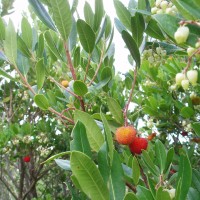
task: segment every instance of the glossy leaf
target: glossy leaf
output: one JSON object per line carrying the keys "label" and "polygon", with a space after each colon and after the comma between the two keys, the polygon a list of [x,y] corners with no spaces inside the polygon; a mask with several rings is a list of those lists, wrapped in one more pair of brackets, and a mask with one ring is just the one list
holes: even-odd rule
{"label": "glossy leaf", "polygon": [[197,189],[200,194],[200,171],[196,170],[198,169],[193,169],[192,178],[192,186],[196,189]]}
{"label": "glossy leaf", "polygon": [[0,16],[0,41],[6,40],[5,39],[5,25],[2,18]]}
{"label": "glossy leaf", "polygon": [[44,60],[42,59],[40,59],[37,63],[35,67],[36,67],[36,71],[37,85],[39,91],[43,86],[45,79],[45,69]]}
{"label": "glossy leaf", "polygon": [[174,148],[170,148],[167,153],[166,161],[164,173],[167,172],[167,171],[169,168],[173,160],[174,154]]}
{"label": "glossy leaf", "polygon": [[55,159],[56,164],[60,167],[65,170],[71,170],[70,163],[70,161],[68,160],[59,159]]}
{"label": "glossy leaf", "polygon": [[81,44],[86,52],[88,53],[92,53],[93,50],[95,45],[95,34],[91,27],[83,20],[79,19],[77,22],[77,29],[79,36],[79,37]]}
{"label": "glossy leaf", "polygon": [[69,37],[69,42],[68,40],[69,45],[69,49],[71,52],[74,48],[75,46],[76,48],[77,40],[77,31],[76,22],[74,18],[73,17],[72,23],[72,27]]}
{"label": "glossy leaf", "polygon": [[31,56],[31,53],[28,48],[26,44],[20,36],[18,36],[17,39],[17,46],[19,50],[22,54],[28,58],[32,57]]}
{"label": "glossy leaf", "polygon": [[32,30],[30,23],[29,23],[27,18],[23,17],[22,19],[21,26],[21,32],[22,30],[21,36],[23,40],[27,46],[30,51],[32,48],[32,42],[33,38],[32,40],[33,35]]}
{"label": "glossy leaf", "polygon": [[29,59],[24,56],[19,52],[18,51],[17,60],[17,66],[21,73],[26,76],[28,73],[30,69],[30,66]]}
{"label": "glossy leaf", "polygon": [[192,123],[192,127],[197,135],[200,136],[200,123],[198,122],[194,122],[196,123]]}
{"label": "glossy leaf", "polygon": [[56,31],[55,25],[54,24],[51,18],[45,8],[39,0],[28,0],[32,7],[34,11],[39,18],[46,26],[55,31]]}
{"label": "glossy leaf", "polygon": [[9,22],[6,28],[6,32],[4,46],[5,54],[8,59],[10,63],[15,64],[16,64],[17,56],[17,34],[16,34],[14,26],[12,21],[10,19]]}
{"label": "glossy leaf", "polygon": [[137,45],[135,41],[127,31],[122,31],[122,37],[126,45],[129,50],[131,55],[135,61],[136,63],[136,67],[138,67],[139,69],[141,61],[140,60],[140,53]]}
{"label": "glossy leaf", "polygon": [[72,24],[72,17],[69,2],[65,0],[59,0],[53,1],[55,0],[50,0],[52,6],[53,18],[57,28],[62,37],[64,41],[67,41],[71,30]]}
{"label": "glossy leaf", "polygon": [[88,140],[92,149],[97,152],[100,148],[104,142],[103,136],[100,129],[92,117],[88,114],[84,112],[77,110],[74,113],[74,118],[76,123],[78,120],[82,122],[86,128],[86,132],[87,134]]}
{"label": "glossy leaf", "polygon": [[93,26],[94,18],[94,14],[90,5],[87,1],[86,1],[84,5],[84,14],[85,20],[90,26],[91,28]]}
{"label": "glossy leaf", "polygon": [[100,40],[103,36],[104,35],[107,23],[107,18],[104,18],[103,24],[101,28],[101,30],[100,30],[95,43],[97,45]]}
{"label": "glossy leaf", "polygon": [[110,166],[112,165],[113,159],[113,150],[114,148],[112,135],[111,131],[109,127],[109,125],[104,114],[100,111],[101,118],[104,126],[105,138],[108,148],[108,155],[110,159],[109,162],[110,160]]}
{"label": "glossy leaf", "polygon": [[131,15],[127,8],[124,6],[122,2],[118,0],[114,0],[114,4],[116,11],[117,15],[119,19],[128,30],[131,30]]}
{"label": "glossy leaf", "polygon": [[72,135],[73,139],[70,144],[70,149],[71,151],[75,150],[73,151],[78,151],[82,152],[88,156],[90,157],[92,156],[90,146],[87,138],[86,129],[84,125],[79,121],[78,121],[72,131]]}
{"label": "glossy leaf", "polygon": [[156,196],[156,200],[162,200],[160,199],[165,200],[171,200],[171,198],[168,192],[162,189],[164,188],[160,187],[157,191]]}
{"label": "glossy leaf", "polygon": [[131,17],[131,28],[133,37],[138,47],[140,46],[143,40],[143,33],[145,28],[145,24],[143,16],[141,13],[136,12],[134,17]]}
{"label": "glossy leaf", "polygon": [[178,176],[177,181],[177,187],[175,199],[177,200],[181,200],[186,199],[187,194],[189,190],[190,184],[191,186],[192,176],[192,170],[190,162],[188,157],[187,154],[183,154],[183,152],[180,157],[179,164]]}
{"label": "glossy leaf", "polygon": [[113,160],[111,171],[110,183],[111,193],[111,199],[119,200],[123,199],[123,198],[125,194],[125,183],[123,179],[123,175],[124,176],[122,167],[120,159],[118,154],[115,150]]}
{"label": "glossy leaf", "polygon": [[63,60],[62,56],[61,56],[59,51],[53,38],[50,31],[46,31],[44,35],[45,39],[47,43],[47,45],[52,52],[58,59]]}
{"label": "glossy leaf", "polygon": [[139,185],[138,187],[137,185],[137,194],[136,195],[139,200],[154,200],[154,199],[150,191],[144,187]]}
{"label": "glossy leaf", "polygon": [[140,177],[140,167],[136,157],[134,156],[132,160],[132,171],[133,181],[135,185],[137,185]]}
{"label": "glossy leaf", "polygon": [[138,200],[137,196],[133,193],[129,193],[131,192],[127,193],[123,200]]}
{"label": "glossy leaf", "polygon": [[80,47],[77,47],[74,52],[74,56],[73,63],[74,67],[78,67],[80,63]]}
{"label": "glossy leaf", "polygon": [[85,83],[81,81],[77,80],[75,82],[74,80],[73,87],[75,94],[79,95],[80,96],[84,96],[88,91],[88,89]]}
{"label": "glossy leaf", "polygon": [[71,154],[70,162],[72,171],[79,183],[81,188],[86,195],[91,199],[108,200],[109,198],[109,194],[108,190],[98,169],[93,161],[86,155],[80,152],[73,151]]}
{"label": "glossy leaf", "polygon": [[108,182],[110,175],[110,166],[108,156],[108,150],[106,142],[104,142],[100,149],[98,153],[98,168],[102,176],[105,183],[106,184],[108,184]]}
{"label": "glossy leaf", "polygon": [[42,58],[43,57],[44,49],[44,36],[42,32],[39,36],[38,44],[37,49],[37,56],[38,58]]}
{"label": "glossy leaf", "polygon": [[71,6],[71,11],[72,15],[76,10],[78,5],[79,0],[73,0],[72,7]]}
{"label": "glossy leaf", "polygon": [[94,22],[94,26],[93,24],[94,32],[96,32],[99,28],[104,15],[104,11],[103,0],[95,0],[95,7]]}
{"label": "glossy leaf", "polygon": [[116,29],[121,33],[122,33],[122,31],[126,30],[126,28],[121,22],[121,21],[116,18],[115,17],[114,21]]}
{"label": "glossy leaf", "polygon": [[0,68],[0,75],[14,81],[16,81],[15,78],[14,78],[8,74],[8,73],[4,71]]}
{"label": "glossy leaf", "polygon": [[145,30],[146,33],[150,36],[156,39],[162,40],[161,41],[165,39],[165,38],[162,32],[157,24],[157,22],[153,19],[151,19],[148,24]]}
{"label": "glossy leaf", "polygon": [[165,147],[161,141],[160,140],[156,140],[155,144],[155,148],[156,158],[158,162],[160,169],[161,174],[162,174],[165,168],[166,160],[167,156],[166,152]]}
{"label": "glossy leaf", "polygon": [[185,118],[189,118],[193,116],[195,113],[193,109],[189,107],[183,107],[180,112],[180,115]]}
{"label": "glossy leaf", "polygon": [[35,94],[34,101],[39,108],[43,110],[47,110],[49,107],[49,103],[46,97],[42,94],[37,94],[36,96]]}
{"label": "glossy leaf", "polygon": [[124,122],[123,116],[122,109],[119,104],[116,100],[112,98],[108,98],[107,101],[108,107],[115,120],[120,124],[122,125]]}

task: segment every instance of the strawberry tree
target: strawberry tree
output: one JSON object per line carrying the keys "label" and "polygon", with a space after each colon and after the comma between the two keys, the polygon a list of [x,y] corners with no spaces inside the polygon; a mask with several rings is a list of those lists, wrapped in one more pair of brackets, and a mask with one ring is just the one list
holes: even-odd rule
{"label": "strawberry tree", "polygon": [[[66,191],[62,191],[66,198],[73,199],[100,199],[167,200],[173,199],[177,200],[192,199],[198,200],[200,195],[199,147],[200,137],[200,74],[199,70],[200,48],[200,4],[198,0],[164,0],[130,1],[127,7],[119,0],[113,0],[117,16],[114,20],[114,26],[120,34],[125,48],[129,50],[127,59],[133,67],[125,74],[116,73],[116,66],[113,41],[114,29],[110,17],[105,12],[102,0],[96,0],[93,11],[90,4],[86,2],[83,9],[84,15],[81,19],[76,9],[79,1],[55,0],[29,0],[31,8],[31,23],[24,17],[21,23],[21,29],[17,33],[11,20],[6,25],[2,18],[0,22],[1,60],[1,68],[0,72],[3,77],[1,82],[2,104],[1,108],[4,119],[1,125],[3,130],[1,136],[5,140],[1,145],[1,153],[3,160],[2,169],[6,164],[11,155],[15,155],[20,162],[24,161],[23,165],[33,161],[32,156],[34,152],[35,163],[38,168],[52,166],[56,162],[58,166],[47,171],[54,173],[53,169],[57,170],[66,175],[64,181],[60,179],[60,183],[64,182]],[[16,195],[17,190],[11,191],[6,187],[15,199],[39,198],[38,181],[30,180],[30,185],[34,184],[34,191],[23,189]],[[50,150],[46,157],[41,154],[35,154],[35,150],[43,137],[47,138],[42,147]],[[28,135],[14,150],[9,145],[16,145],[16,138],[22,137],[20,133]],[[29,145],[29,152],[21,149]],[[60,132],[62,137],[56,137],[56,131]],[[6,148],[10,148],[9,154],[5,154]],[[4,172],[1,181],[5,184]],[[52,184],[52,190],[57,187]],[[30,140],[32,144],[25,144]],[[36,178],[41,177],[36,173]],[[50,190],[48,195],[53,195]]]}

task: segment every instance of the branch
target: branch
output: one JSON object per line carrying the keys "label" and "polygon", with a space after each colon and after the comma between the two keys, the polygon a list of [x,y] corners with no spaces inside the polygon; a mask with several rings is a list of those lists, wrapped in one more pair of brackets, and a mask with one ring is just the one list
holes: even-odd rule
{"label": "branch", "polygon": [[128,188],[129,186],[129,190],[130,188],[135,194],[137,191],[135,187],[136,186],[131,185],[131,184],[127,182],[125,183]]}
{"label": "branch", "polygon": [[19,199],[21,199],[23,195],[24,182],[25,174],[25,166],[22,158],[20,158],[20,175],[19,190]]}
{"label": "branch", "polygon": [[17,196],[9,186],[9,184],[4,180],[3,179],[0,175],[0,180],[4,185],[6,188],[12,195],[16,200],[18,199]]}
{"label": "branch", "polygon": [[124,116],[125,126],[128,126],[128,117],[127,116],[129,107],[132,97],[136,81],[137,73],[137,68],[135,68],[134,73],[134,79],[132,85],[132,86],[128,100],[127,104],[125,105],[124,112]]}
{"label": "branch", "polygon": [[104,48],[105,48],[103,44],[103,48],[102,48],[100,60],[94,75],[92,79],[88,85],[89,86],[93,83],[95,79],[102,64],[103,60],[104,52]]}
{"label": "branch", "polygon": [[66,55],[68,62],[69,67],[72,74],[73,79],[76,80],[76,75],[74,67],[72,63],[71,57],[68,47],[67,43],[65,41],[64,46],[66,53]]}

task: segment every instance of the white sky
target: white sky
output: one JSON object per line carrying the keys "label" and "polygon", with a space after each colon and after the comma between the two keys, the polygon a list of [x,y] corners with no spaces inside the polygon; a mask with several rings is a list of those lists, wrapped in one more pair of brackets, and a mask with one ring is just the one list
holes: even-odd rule
{"label": "white sky", "polygon": [[[116,71],[119,71],[123,73],[127,72],[130,68],[131,70],[131,66],[129,63],[127,58],[128,54],[128,50],[124,48],[125,45],[123,41],[119,32],[115,29],[115,32],[113,41],[115,44],[115,63]],[[28,0],[16,0],[14,4],[15,10],[14,8],[15,12],[11,15],[9,16],[16,25],[18,27],[19,24],[21,20],[21,14],[22,12],[27,10],[28,4]],[[110,17],[113,23],[114,23],[114,19],[116,16],[116,14],[115,9],[113,4],[113,0],[103,0],[104,4],[104,7],[106,12]],[[81,17],[83,18],[83,8],[85,1],[86,0],[79,0],[78,11]],[[87,2],[94,8],[94,0],[88,0]],[[129,0],[122,0],[123,3],[126,7],[128,4]],[[69,1],[72,2],[72,0]]]}

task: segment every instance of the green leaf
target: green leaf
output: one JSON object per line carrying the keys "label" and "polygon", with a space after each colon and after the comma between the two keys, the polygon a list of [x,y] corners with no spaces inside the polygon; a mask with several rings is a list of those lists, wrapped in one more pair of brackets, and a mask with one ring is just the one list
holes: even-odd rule
{"label": "green leaf", "polygon": [[78,4],[79,0],[73,0],[73,3],[71,9],[71,13],[73,14],[77,9]]}
{"label": "green leaf", "polygon": [[19,52],[18,51],[17,60],[17,66],[21,73],[26,76],[30,69],[30,66],[29,59],[25,57]]}
{"label": "green leaf", "polygon": [[138,200],[137,196],[133,193],[129,193],[131,192],[127,193],[123,200]]}
{"label": "green leaf", "polygon": [[70,163],[70,161],[68,160],[59,159],[55,159],[56,164],[60,167],[65,170],[71,170]]}
{"label": "green leaf", "polygon": [[71,154],[71,152],[69,151],[60,153],[57,154],[52,156],[42,163],[39,164],[43,164],[51,162],[51,161],[56,159],[65,155]]}
{"label": "green leaf", "polygon": [[122,109],[118,102],[114,99],[112,98],[108,98],[107,101],[108,107],[111,113],[117,122],[122,125],[124,122]]}
{"label": "green leaf", "polygon": [[15,64],[16,64],[17,56],[17,34],[16,34],[14,26],[11,20],[9,20],[9,22],[6,28],[6,33],[5,37],[4,48],[6,56],[8,59],[10,63]]}
{"label": "green leaf", "polygon": [[75,94],[79,95],[80,96],[84,96],[88,91],[88,89],[85,83],[79,80],[76,80],[75,82],[74,80],[73,87]]}
{"label": "green leaf", "polygon": [[4,71],[0,68],[0,75],[2,75],[2,76],[7,78],[13,81],[16,81],[15,78],[14,78],[8,74],[8,73]]}
{"label": "green leaf", "polygon": [[145,34],[146,33],[150,36],[156,39],[162,40],[161,41],[165,39],[165,38],[162,32],[157,24],[157,22],[153,19],[151,19],[148,24],[145,30]]}
{"label": "green leaf", "polygon": [[92,149],[97,152],[98,152],[100,148],[104,142],[104,139],[100,129],[92,117],[88,114],[84,112],[77,110],[75,110],[74,115],[75,122],[79,121],[78,120],[82,122],[86,128],[88,140]]}
{"label": "green leaf", "polygon": [[80,152],[73,151],[71,154],[70,162],[72,171],[75,176],[77,179],[83,191],[90,199],[107,200],[109,199],[109,194],[108,190],[98,169],[93,161],[86,155]]}
{"label": "green leaf", "polygon": [[109,125],[106,119],[104,113],[103,115],[102,111],[100,111],[101,118],[104,126],[105,138],[108,148],[108,155],[110,159],[110,166],[112,165],[113,159],[113,148],[114,150],[113,141],[112,134],[110,130]]}
{"label": "green leaf", "polygon": [[138,47],[140,46],[143,40],[143,33],[145,28],[145,24],[143,16],[141,13],[136,12],[134,17],[131,17],[131,28],[133,37]]}
{"label": "green leaf", "polygon": [[123,199],[123,198],[125,194],[125,183],[123,179],[124,174],[123,171],[120,159],[118,154],[115,150],[113,160],[111,171],[110,183],[111,193],[111,199],[119,200]]}
{"label": "green leaf", "polygon": [[22,19],[21,26],[21,32],[22,30],[21,36],[23,40],[27,46],[30,51],[32,48],[32,37],[33,37],[31,25],[29,23],[27,18],[23,17]]}
{"label": "green leaf", "polygon": [[192,127],[195,132],[199,137],[200,135],[200,123],[198,122],[194,122],[196,123],[192,123]]}
{"label": "green leaf", "polygon": [[183,107],[180,112],[180,115],[185,118],[189,118],[193,116],[195,113],[193,109],[189,107]]}
{"label": "green leaf", "polygon": [[39,91],[43,86],[45,79],[45,67],[43,58],[41,59],[40,59],[37,63],[35,67],[36,67],[36,71],[37,85]]}
{"label": "green leaf", "polygon": [[34,101],[39,108],[43,110],[48,110],[49,106],[49,103],[46,97],[42,94],[37,94],[36,96],[35,94]]}
{"label": "green leaf", "polygon": [[163,190],[162,186],[161,188],[160,186],[159,189],[157,191],[156,196],[156,200],[162,200],[160,199],[165,200],[171,200],[171,198],[168,192]]}
{"label": "green leaf", "polygon": [[50,31],[46,31],[44,35],[45,39],[47,43],[47,45],[54,55],[59,59],[63,61],[63,59],[56,45],[56,43],[55,43]]}
{"label": "green leaf", "polygon": [[86,0],[84,7],[84,14],[85,20],[90,26],[91,28],[93,26],[94,18],[94,14],[90,5]]}
{"label": "green leaf", "polygon": [[6,40],[5,39],[5,25],[3,19],[2,21],[2,17],[0,17],[0,41]]}
{"label": "green leaf", "polygon": [[185,19],[190,20],[195,20],[200,18],[200,14],[198,9],[200,9],[200,5],[198,8],[197,5],[191,0],[172,0],[172,1],[177,8],[178,10]]}
{"label": "green leaf", "polygon": [[136,157],[134,155],[132,162],[132,169],[133,181],[135,185],[137,185],[139,181],[140,175],[140,169],[139,164]]}
{"label": "green leaf", "polygon": [[118,0],[114,0],[114,4],[117,15],[119,19],[128,30],[131,30],[131,15],[127,8]]}
{"label": "green leaf", "polygon": [[53,18],[57,28],[61,35],[64,41],[67,41],[71,30],[72,24],[72,17],[69,2],[65,0],[50,0],[52,6]]}
{"label": "green leaf", "polygon": [[136,63],[136,65],[139,69],[140,65],[140,53],[137,45],[135,41],[127,31],[122,31],[122,37],[125,43],[131,54],[131,55],[135,61]]}
{"label": "green leaf", "polygon": [[80,63],[80,57],[81,59],[80,54],[80,47],[77,47],[74,52],[74,56],[73,63],[74,67],[78,67]]}
{"label": "green leaf", "polygon": [[69,43],[68,41],[69,45],[69,49],[71,52],[74,48],[75,46],[76,48],[77,40],[77,28],[75,19],[73,17],[72,23],[72,27],[69,37]]}
{"label": "green leaf", "polygon": [[149,170],[150,172],[156,176],[160,175],[159,174],[158,170],[155,165],[154,163],[147,152],[148,151],[142,151],[142,159]]}
{"label": "green leaf", "polygon": [[104,67],[102,71],[101,70],[101,74],[100,77],[101,75],[101,80],[106,80],[104,79],[110,78],[111,80],[112,76],[112,71],[111,67]]}
{"label": "green leaf", "polygon": [[105,183],[106,184],[107,184],[110,176],[110,166],[108,158],[108,153],[107,148],[108,150],[106,142],[104,142],[100,149],[98,153],[98,168],[102,176]]}
{"label": "green leaf", "polygon": [[160,140],[156,140],[155,144],[155,148],[156,158],[158,162],[160,169],[160,171],[162,174],[165,168],[166,160],[167,156],[166,152],[165,147],[161,141]]}
{"label": "green leaf", "polygon": [[88,53],[92,53],[93,50],[95,45],[95,34],[91,27],[83,20],[79,19],[77,22],[77,29],[79,36],[81,44],[86,52]]}
{"label": "green leaf", "polygon": [[103,26],[102,24],[101,30],[100,30],[95,43],[97,45],[99,41],[100,41],[103,36],[106,29],[107,21],[107,19],[106,16],[103,22]]}
{"label": "green leaf", "polygon": [[188,200],[199,200],[200,194],[198,191],[190,187],[187,197]]}
{"label": "green leaf", "polygon": [[18,36],[17,39],[17,46],[19,50],[22,54],[28,58],[32,57],[31,56],[31,53],[28,48],[26,44],[20,36]]}
{"label": "green leaf", "polygon": [[95,32],[99,29],[102,19],[104,15],[104,11],[103,0],[95,0],[95,10],[94,19],[94,23],[93,27]]}
{"label": "green leaf", "polygon": [[122,21],[120,21],[116,18],[115,17],[114,21],[116,29],[121,33],[122,33],[122,31],[126,30],[126,27],[120,22]]}
{"label": "green leaf", "polygon": [[165,167],[164,173],[168,171],[169,167],[170,167],[173,160],[174,154],[174,148],[173,147],[169,149],[167,153],[167,155]]}
{"label": "green leaf", "polygon": [[44,36],[42,32],[39,36],[38,44],[37,49],[37,56],[38,58],[42,58],[43,57],[44,47]]}
{"label": "green leaf", "polygon": [[182,153],[180,157],[179,164],[178,176],[177,181],[177,187],[175,199],[177,200],[181,200],[186,199],[187,193],[188,195],[189,188],[191,184],[192,178],[192,170],[190,162],[188,157],[186,153],[184,154]]}
{"label": "green leaf", "polygon": [[92,155],[89,143],[87,138],[86,129],[83,123],[79,121],[78,121],[74,127],[72,131],[72,135],[73,139],[70,143],[70,149],[71,151],[75,150],[73,151],[78,151],[82,152],[88,156],[91,157]]}
{"label": "green leaf", "polygon": [[200,194],[200,171],[196,170],[198,169],[193,169],[192,178],[192,186],[197,189]]}
{"label": "green leaf", "polygon": [[144,187],[139,185],[136,190],[137,190],[137,194],[136,195],[139,200],[154,200],[154,199],[150,191]]}
{"label": "green leaf", "polygon": [[51,18],[45,8],[40,2],[39,0],[28,0],[32,7],[34,11],[39,18],[46,26],[55,31],[56,31],[55,25],[54,24]]}

